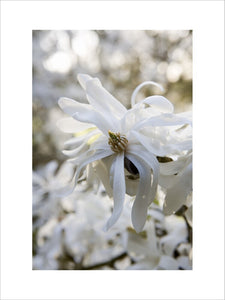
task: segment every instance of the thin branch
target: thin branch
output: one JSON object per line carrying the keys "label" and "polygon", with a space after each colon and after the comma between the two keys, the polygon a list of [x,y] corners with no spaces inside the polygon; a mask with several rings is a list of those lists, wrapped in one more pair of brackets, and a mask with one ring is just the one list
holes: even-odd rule
{"label": "thin branch", "polygon": [[81,271],[82,270],[91,270],[100,268],[104,266],[109,266],[114,268],[114,264],[116,261],[124,258],[128,255],[127,252],[122,252],[122,253],[115,257],[110,260],[106,261],[96,264],[85,267],[82,267]]}

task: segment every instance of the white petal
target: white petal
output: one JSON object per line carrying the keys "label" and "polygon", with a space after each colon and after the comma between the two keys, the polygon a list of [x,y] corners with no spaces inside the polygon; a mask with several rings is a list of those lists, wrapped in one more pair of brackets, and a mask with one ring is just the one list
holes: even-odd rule
{"label": "white petal", "polygon": [[91,144],[90,145],[90,149],[99,150],[105,149],[106,150],[111,150],[112,152],[113,153],[114,153],[111,149],[110,145],[108,143],[108,138],[104,135],[103,135],[99,137],[96,141]]}
{"label": "white petal", "polygon": [[167,215],[171,214],[177,211],[180,207],[186,203],[187,195],[191,192],[192,188],[192,164],[190,164],[182,173],[177,175],[178,176],[178,180],[176,182],[172,187],[168,189],[166,194],[164,208],[164,213]]}
{"label": "white petal", "polygon": [[120,118],[126,113],[127,109],[114,97],[106,90],[101,86],[100,87],[98,83],[97,85],[95,80],[91,80],[86,82],[86,91],[88,95],[89,96],[90,96],[89,100],[90,104],[92,104],[94,108],[100,111],[102,111],[109,114],[110,112],[112,116],[119,118]]}
{"label": "white petal", "polygon": [[146,221],[147,215],[147,211],[148,207],[150,204],[154,199],[152,196],[151,191],[151,169],[147,164],[147,167],[145,161],[141,159],[135,155],[131,154],[133,155],[127,153],[126,156],[136,167],[138,170],[140,176],[140,180],[137,193],[132,209],[132,223],[136,231],[136,232],[140,232],[143,228]]}
{"label": "white petal", "polygon": [[168,149],[167,147],[163,148],[159,141],[155,140],[153,140],[149,137],[147,137],[139,132],[135,130],[132,130],[130,133],[135,136],[140,143],[146,148],[146,150],[152,153],[157,156],[164,156],[168,155]]}
{"label": "white petal", "polygon": [[[74,137],[68,140],[64,143],[65,146],[70,147],[78,147],[82,144],[87,142],[92,136],[94,136],[100,132],[99,130],[91,130],[90,132],[88,131],[83,131],[87,133],[85,134],[86,133],[79,135],[81,136]],[[95,128],[97,127],[92,127]]]}
{"label": "white petal", "polygon": [[164,90],[161,85],[157,84],[156,82],[150,81],[146,81],[138,85],[135,89],[132,94],[131,101],[131,106],[133,107],[135,104],[135,102],[137,94],[141,88],[147,85],[153,85],[159,87],[161,91],[165,91]]}
{"label": "white petal", "polygon": [[122,211],[125,197],[125,186],[124,165],[124,154],[123,152],[119,154],[117,154],[115,159],[111,167],[110,173],[113,178],[113,194],[114,204],[112,216],[110,218],[107,222],[105,229],[107,230],[116,223],[116,222],[120,216]]}
{"label": "white petal", "polygon": [[[112,151],[106,150],[99,150],[101,151],[96,151],[96,153],[90,156],[86,157],[80,161],[79,162],[78,168],[77,168],[75,176],[75,186],[77,183],[77,181],[80,175],[81,170],[87,165],[92,162],[99,160],[112,154]],[[88,153],[87,154],[88,156]]]}
{"label": "white petal", "polygon": [[[126,188],[126,194],[127,194],[131,196],[135,196],[136,195],[139,183],[139,178],[135,179],[129,179],[129,177],[125,176]],[[128,173],[126,170],[124,171]]]}
{"label": "white petal", "polygon": [[93,168],[96,173],[96,174],[104,186],[105,190],[109,197],[113,197],[113,192],[112,188],[110,184],[109,177],[109,173],[105,165],[102,161],[103,160],[99,160],[99,161],[94,163]]}
{"label": "white petal", "polygon": [[[113,125],[113,127],[111,127],[111,130],[116,131],[120,131],[119,125],[118,121],[116,117],[119,111],[119,115],[121,112],[121,105],[117,100],[103,88],[101,83],[99,79],[97,78],[92,78],[91,76],[84,74],[78,74],[78,79],[80,83],[85,90],[87,94],[87,98],[92,107],[103,114],[104,115],[106,114],[108,118],[110,118]],[[118,103],[119,103],[120,107],[116,110]],[[112,104],[112,97],[115,100]]]}
{"label": "white petal", "polygon": [[168,189],[172,187],[178,180],[177,177],[177,175],[164,175],[160,174],[159,177],[159,185],[164,188]]}
{"label": "white petal", "polygon": [[174,107],[172,103],[169,100],[162,96],[154,95],[155,96],[151,96],[144,99],[141,103],[145,103],[149,105],[154,109],[158,110],[159,112],[166,113],[173,113],[174,109]]}
{"label": "white petal", "polygon": [[169,147],[170,145],[171,150],[173,153],[177,153],[181,151],[187,150],[191,150],[192,148],[192,139],[187,139],[187,140],[175,143],[175,141],[173,144],[171,140]]}
{"label": "white petal", "polygon": [[63,191],[60,192],[58,196],[61,197],[65,197],[69,195],[73,192],[75,188],[81,172],[84,167],[93,162],[109,156],[113,154],[114,153],[110,150],[100,150],[95,152],[92,150],[88,150],[90,151],[87,151],[78,157],[74,159],[66,160],[69,162],[74,163],[77,167],[77,168],[69,186],[68,185],[66,189],[63,193]]}
{"label": "white petal", "polygon": [[[86,90],[86,85],[87,81],[92,80],[94,79],[90,76],[86,74],[78,74],[77,77],[78,80],[83,89]],[[96,78],[94,78],[96,82],[97,85],[98,83],[101,87],[101,82]]]}
{"label": "white petal", "polygon": [[138,156],[142,159],[145,160],[146,164],[148,164],[158,175],[159,168],[159,164],[156,158],[152,153],[148,151],[140,145],[131,145],[129,149],[129,153],[131,153]]}
{"label": "white petal", "polygon": [[60,98],[58,102],[62,110],[66,113],[70,115],[75,119],[81,122],[83,122],[96,125],[105,135],[108,135],[108,130],[110,130],[113,128],[113,124],[108,116],[104,116],[100,113],[92,108],[91,105],[87,104],[80,103],[74,100],[67,98]]}
{"label": "white petal", "polygon": [[87,150],[88,150],[89,146],[85,143],[82,143],[80,146],[75,148],[76,149],[68,150],[63,150],[62,153],[67,156],[72,157],[78,155],[78,154]]}
{"label": "white petal", "polygon": [[164,175],[173,175],[180,172],[185,166],[186,164],[186,158],[181,158],[176,161],[173,161],[165,163],[160,163],[160,173]]}
{"label": "white petal", "polygon": [[71,117],[66,117],[68,118],[63,118],[57,121],[57,127],[62,131],[68,133],[76,133],[84,130],[89,128],[93,128],[95,127],[90,127],[90,124],[86,124],[78,121]]}
{"label": "white petal", "polygon": [[154,126],[174,126],[188,124],[192,124],[190,120],[174,114],[172,114],[165,113],[160,115],[152,117],[148,119],[143,120],[136,124],[133,128],[133,129],[138,130],[145,127]]}

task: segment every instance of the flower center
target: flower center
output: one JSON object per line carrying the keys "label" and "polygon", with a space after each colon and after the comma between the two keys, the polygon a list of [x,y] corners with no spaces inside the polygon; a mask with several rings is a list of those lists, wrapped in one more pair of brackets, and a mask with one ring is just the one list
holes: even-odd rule
{"label": "flower center", "polygon": [[114,133],[109,130],[108,132],[109,136],[108,143],[111,147],[112,151],[119,153],[125,150],[127,146],[128,141],[125,136],[120,134],[121,133]]}

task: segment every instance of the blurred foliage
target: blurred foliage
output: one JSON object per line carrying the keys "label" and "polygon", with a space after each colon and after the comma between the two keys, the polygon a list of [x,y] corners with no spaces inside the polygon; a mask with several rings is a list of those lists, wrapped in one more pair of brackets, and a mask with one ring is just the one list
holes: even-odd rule
{"label": "blurred foliage", "polygon": [[[130,108],[130,96],[137,85],[146,80],[151,80],[163,85],[165,92],[164,96],[168,98],[175,106],[176,111],[190,110],[192,98],[192,31],[187,30],[175,31],[158,31],[154,30],[138,31],[128,30],[124,31],[110,30],[73,31],[67,30],[60,31],[36,30],[33,33],[33,165],[34,169],[53,159],[61,162],[64,158],[61,152],[62,146],[68,135],[60,133],[56,126],[57,119],[63,116],[57,105],[57,100],[62,96],[85,102],[84,94],[76,79],[77,73],[86,73],[99,78],[102,82],[103,86],[127,107]],[[139,94],[140,99],[160,91],[154,87],[145,87]]]}

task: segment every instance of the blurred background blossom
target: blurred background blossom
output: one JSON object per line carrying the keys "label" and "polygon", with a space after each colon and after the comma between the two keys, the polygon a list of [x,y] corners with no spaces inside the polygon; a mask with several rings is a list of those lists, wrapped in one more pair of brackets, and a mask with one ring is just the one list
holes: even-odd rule
{"label": "blurred background blossom", "polygon": [[[178,216],[164,216],[163,209],[162,191],[158,191],[158,197],[154,206],[149,209],[149,220],[140,236],[131,230],[129,213],[131,205],[131,198],[127,197],[124,212],[117,224],[107,234],[102,230],[108,217],[111,213],[112,205],[101,186],[97,182],[93,187],[88,183],[80,182],[78,189],[70,195],[63,196],[59,193],[64,191],[73,173],[73,169],[68,163],[64,163],[65,157],[62,153],[64,143],[72,135],[63,133],[59,130],[56,124],[64,115],[59,108],[57,102],[62,95],[86,103],[85,94],[76,79],[78,73],[85,73],[100,79],[108,91],[129,108],[131,95],[136,86],[144,81],[152,80],[162,85],[165,90],[164,96],[168,98],[175,106],[175,112],[190,111],[192,104],[192,32],[188,30],[168,31],[147,30],[143,31],[92,30],[82,31],[60,30],[61,31],[35,30],[33,34],[33,258],[33,269],[40,269],[191,269],[191,242],[190,235],[191,217],[185,218]],[[138,100],[159,92],[158,87],[145,87],[139,93]]]}

